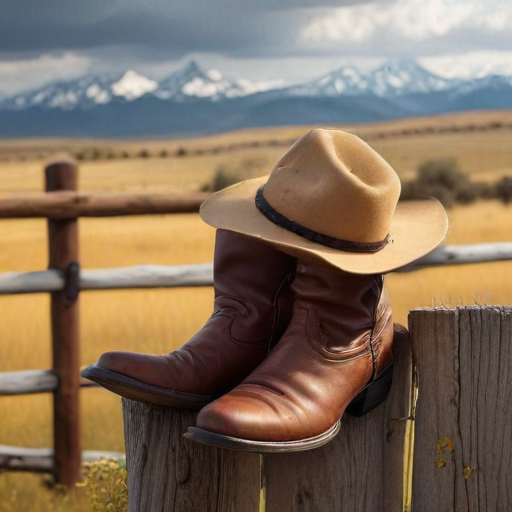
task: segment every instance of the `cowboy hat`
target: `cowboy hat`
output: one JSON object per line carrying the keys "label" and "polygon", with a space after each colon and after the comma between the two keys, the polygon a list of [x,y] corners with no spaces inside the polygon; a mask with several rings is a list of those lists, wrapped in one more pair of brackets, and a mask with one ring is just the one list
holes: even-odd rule
{"label": "cowboy hat", "polygon": [[302,136],[279,161],[268,176],[244,181],[213,194],[201,205],[200,214],[205,222],[215,227],[233,231],[267,242],[286,252],[307,260],[320,260],[348,272],[363,274],[384,273],[406,265],[431,251],[445,238],[448,228],[448,219],[443,207],[435,198],[397,203],[400,193],[400,181],[395,171],[379,154],[355,135],[337,130],[314,129]]}

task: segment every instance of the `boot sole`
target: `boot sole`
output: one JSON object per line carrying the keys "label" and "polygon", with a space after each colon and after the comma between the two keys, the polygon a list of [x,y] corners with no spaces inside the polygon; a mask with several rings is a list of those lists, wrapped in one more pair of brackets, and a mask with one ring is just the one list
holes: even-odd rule
{"label": "boot sole", "polygon": [[204,444],[240,451],[259,453],[268,453],[291,452],[302,451],[317,448],[327,443],[335,437],[340,429],[341,422],[339,419],[329,430],[318,436],[295,441],[276,442],[248,440],[224,435],[208,431],[195,427],[189,427],[184,437],[198,442]]}
{"label": "boot sole", "polygon": [[171,407],[190,410],[198,410],[214,400],[215,397],[192,394],[170,390],[151,385],[112,371],[94,365],[90,365],[81,372],[82,376],[98,384],[108,390],[123,397],[150,405],[155,406],[160,406]]}
{"label": "boot sole", "polygon": [[[272,442],[251,440],[233,437],[201,429],[197,427],[189,427],[184,437],[204,444],[241,451],[260,453],[294,452],[315,449],[329,442],[338,434],[341,424],[341,417],[333,426],[323,433],[317,436],[293,441],[280,441]],[[353,416],[360,417],[374,409],[387,398],[392,382],[393,363],[386,367],[377,378],[363,389],[352,401],[344,412]]]}

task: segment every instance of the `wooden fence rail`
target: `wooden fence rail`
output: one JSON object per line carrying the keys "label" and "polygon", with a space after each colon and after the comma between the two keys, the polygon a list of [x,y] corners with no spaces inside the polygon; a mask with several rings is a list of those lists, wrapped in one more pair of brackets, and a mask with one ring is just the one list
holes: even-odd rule
{"label": "wooden fence rail", "polygon": [[[38,293],[47,292],[52,294],[51,317],[53,363],[50,369],[0,373],[0,395],[52,392],[54,397],[54,450],[45,449],[45,458],[39,453],[24,453],[24,464],[15,463],[19,448],[0,447],[0,469],[31,468],[35,471],[45,471],[53,473],[57,482],[72,485],[79,479],[80,459],[84,456],[80,448],[79,389],[92,383],[79,378],[78,300],[80,291],[131,288],[145,288],[187,286],[207,286],[213,283],[212,263],[177,266],[143,265],[125,268],[81,270],[79,264],[78,235],[78,217],[85,216],[135,215],[196,212],[207,194],[200,193],[183,196],[155,194],[85,194],[76,191],[77,169],[72,161],[66,159],[50,163],[45,169],[47,193],[0,199],[0,218],[17,218],[40,217],[48,219],[49,269],[37,272],[0,273],[0,294]],[[441,247],[413,264],[398,270],[407,271],[432,266],[512,259],[512,243],[460,245]]]}
{"label": "wooden fence rail", "polygon": [[[38,473],[53,473],[55,465],[54,462],[55,454],[53,449],[47,448],[30,448],[16,447],[0,445],[0,466],[3,470],[33,472]],[[82,461],[92,461],[104,458],[112,458],[121,460],[125,459],[125,454],[121,452],[111,452],[86,450],[81,453]]]}
{"label": "wooden fence rail", "polygon": [[[109,269],[81,270],[78,277],[78,286],[80,291],[93,290],[178,287],[209,286],[213,284],[213,267],[211,263],[203,264],[169,266],[159,265],[141,265]],[[50,269],[45,271],[31,272],[13,272],[0,274],[0,294],[14,294],[48,292],[62,290],[65,285],[65,274],[59,270]]]}
{"label": "wooden fence rail", "polygon": [[0,202],[0,218],[38,218],[65,219],[83,217],[102,217],[132,215],[146,215],[197,212],[201,203],[206,199],[209,193],[191,193],[186,195],[166,194],[141,194],[125,193],[121,194],[101,193],[81,193],[73,191],[61,191],[48,194],[33,194],[8,198],[3,198]]}
{"label": "wooden fence rail", "polygon": [[[0,372],[0,396],[8,396],[52,392],[56,391],[58,384],[58,378],[54,371],[50,370],[20,370],[22,371],[4,372]],[[99,387],[96,383],[84,378],[79,378],[79,384],[81,388],[88,387]]]}
{"label": "wooden fence rail", "polygon": [[[208,286],[213,284],[213,266],[211,262],[202,264],[168,266],[162,265],[141,265],[106,269],[80,270],[78,277],[78,287],[80,291],[91,290],[181,287]],[[449,245],[440,247],[413,263],[397,270],[399,272],[407,272],[428,267],[467,264],[505,260],[512,260],[512,242],[507,242],[489,244]],[[64,288],[66,280],[65,273],[54,269],[49,269],[44,271],[32,272],[20,272],[0,273],[0,294],[14,294],[48,292],[58,291]]]}

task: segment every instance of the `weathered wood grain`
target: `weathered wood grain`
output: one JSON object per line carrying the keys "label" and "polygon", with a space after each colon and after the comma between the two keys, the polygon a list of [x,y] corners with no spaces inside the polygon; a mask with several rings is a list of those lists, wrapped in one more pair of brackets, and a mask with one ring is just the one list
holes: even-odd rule
{"label": "weathered wood grain", "polygon": [[260,455],[213,448],[185,439],[182,434],[195,422],[196,413],[162,408],[155,408],[123,398],[123,407],[129,495],[129,512],[191,512],[195,511],[222,512],[255,512],[259,511],[260,473]]}
{"label": "weathered wood grain", "polygon": [[457,431],[452,428],[457,421],[458,384],[454,377],[455,355],[454,345],[456,334],[456,312],[452,310],[416,310],[411,312],[409,318],[409,327],[415,363],[417,367],[419,393],[415,421],[415,439],[413,485],[413,507],[420,512],[456,511],[453,485],[455,480],[455,457],[460,454],[460,438]]}
{"label": "weathered wood grain", "polygon": [[403,272],[422,269],[428,267],[477,263],[493,261],[508,260],[512,260],[512,242],[499,242],[495,243],[469,244],[461,244],[441,246],[419,259],[406,266],[395,270],[398,272]]}
{"label": "weathered wood grain", "polygon": [[64,286],[64,277],[62,272],[54,269],[47,269],[49,270],[30,272],[8,272],[0,274],[0,294],[14,294],[29,293],[50,292],[62,290]]}
{"label": "weathered wood grain", "polygon": [[120,268],[91,270],[82,272],[80,276],[80,289],[88,290],[136,288],[177,287],[207,286],[213,284],[213,264],[208,262],[203,264],[167,266],[159,265],[142,265]]}
{"label": "weathered wood grain", "polygon": [[414,459],[414,488],[413,503],[414,509],[423,512],[455,511],[459,512],[505,512],[512,509],[512,309],[504,307],[467,307],[454,310],[416,310],[411,312],[409,321],[414,354],[419,376],[419,395],[416,418],[416,441]]}
{"label": "weathered wood grain", "polygon": [[[79,278],[79,290],[123,289],[132,288],[153,288],[176,287],[208,286],[213,284],[213,266],[211,262],[202,264],[168,266],[160,265],[142,265],[105,269],[81,270]],[[0,294],[14,294],[48,292],[63,290],[65,280],[63,272],[53,269],[43,271],[33,272],[12,272],[0,274]]]}
{"label": "weathered wood grain", "polygon": [[392,389],[385,403],[362,418],[344,417],[341,431],[335,439],[321,448],[309,451],[265,456],[266,512],[393,512],[403,510],[402,506],[409,490],[404,487],[404,471],[407,465],[404,453],[406,431],[410,434],[407,418],[410,414],[412,391],[412,361],[407,334],[405,330],[395,344],[395,369]]}
{"label": "weathered wood grain", "polygon": [[0,373],[0,396],[52,392],[56,389],[58,382],[57,376],[50,370],[24,370],[26,371],[6,372]]}
{"label": "weathered wood grain", "polygon": [[42,218],[61,219],[83,217],[101,217],[131,215],[185,213],[197,213],[202,202],[208,197],[209,193],[167,194],[102,193],[68,192],[62,192],[37,193],[4,198],[0,199],[0,218]]}
{"label": "weathered wood grain", "polygon": [[[0,396],[17,395],[52,392],[57,388],[58,383],[58,379],[52,370],[23,370],[12,372],[0,372]],[[98,387],[98,384],[87,379],[80,377],[79,379],[80,387]]]}

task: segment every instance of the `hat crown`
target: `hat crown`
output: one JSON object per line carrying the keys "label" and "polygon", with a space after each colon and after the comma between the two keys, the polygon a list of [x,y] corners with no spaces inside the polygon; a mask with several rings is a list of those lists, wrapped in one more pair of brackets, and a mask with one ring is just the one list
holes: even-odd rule
{"label": "hat crown", "polygon": [[264,188],[263,195],[272,208],[288,219],[318,233],[343,240],[368,243],[381,241],[387,236],[400,193],[400,181],[395,171],[377,152],[355,135],[336,130],[314,129],[307,133],[297,141],[276,165],[272,171]]}

